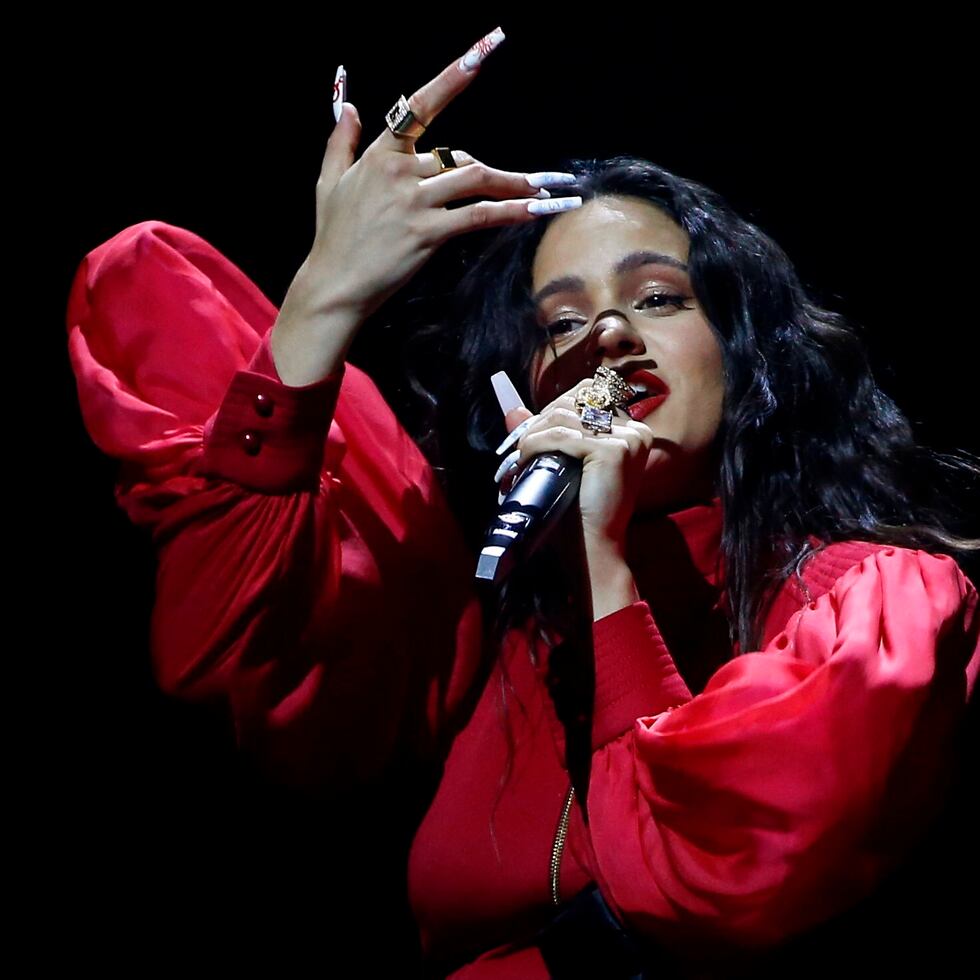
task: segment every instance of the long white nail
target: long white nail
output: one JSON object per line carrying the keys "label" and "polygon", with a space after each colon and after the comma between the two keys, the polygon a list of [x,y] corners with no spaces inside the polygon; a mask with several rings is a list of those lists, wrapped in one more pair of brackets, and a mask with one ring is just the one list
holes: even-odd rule
{"label": "long white nail", "polygon": [[342,108],[343,104],[346,100],[347,90],[347,76],[346,71],[343,65],[339,65],[336,72],[332,97],[333,111],[336,123],[340,121],[342,113]]}
{"label": "long white nail", "polygon": [[474,71],[491,52],[505,39],[505,34],[499,26],[473,45],[461,59],[458,66],[461,70],[468,73]]}
{"label": "long white nail", "polygon": [[547,189],[541,188],[534,196],[535,198],[542,199],[547,199],[551,197],[550,193]]}
{"label": "long white nail", "polygon": [[562,172],[544,171],[531,173],[525,175],[527,181],[533,187],[542,187],[548,185],[565,185],[577,182],[579,178],[574,173]]}
{"label": "long white nail", "polygon": [[516,463],[520,455],[520,450],[515,449],[503,459],[494,476],[494,482],[499,483],[501,479],[510,467]]}
{"label": "long white nail", "polygon": [[501,410],[504,415],[516,408],[525,408],[524,403],[505,371],[499,371],[492,375],[491,380]]}
{"label": "long white nail", "polygon": [[512,430],[496,450],[495,453],[499,456],[516,443],[527,430],[531,423],[537,419],[538,415],[533,415],[519,424],[514,430]]}
{"label": "long white nail", "polygon": [[582,198],[579,196],[571,196],[569,197],[563,197],[553,198],[549,200],[532,200],[528,202],[527,207],[528,211],[532,214],[544,214],[564,211],[578,208],[582,206]]}

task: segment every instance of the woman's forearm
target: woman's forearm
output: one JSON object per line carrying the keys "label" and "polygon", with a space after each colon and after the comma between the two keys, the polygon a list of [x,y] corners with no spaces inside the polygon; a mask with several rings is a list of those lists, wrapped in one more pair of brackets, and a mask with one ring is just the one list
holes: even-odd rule
{"label": "woman's forearm", "polygon": [[621,546],[613,541],[585,536],[585,553],[591,589],[594,622],[639,600],[639,594],[631,571],[625,560]]}
{"label": "woman's forearm", "polygon": [[338,371],[343,364],[350,346],[365,317],[344,297],[341,290],[316,283],[305,273],[305,262],[291,284],[284,299],[270,337],[270,349],[276,369],[284,384],[294,387],[312,384]]}

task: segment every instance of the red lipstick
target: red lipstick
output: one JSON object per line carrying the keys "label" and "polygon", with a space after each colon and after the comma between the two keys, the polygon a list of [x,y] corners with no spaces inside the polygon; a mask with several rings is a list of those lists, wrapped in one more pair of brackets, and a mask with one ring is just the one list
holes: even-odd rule
{"label": "red lipstick", "polygon": [[632,419],[640,420],[649,414],[665,401],[669,394],[669,386],[657,376],[645,370],[640,370],[624,377],[628,384],[644,387],[647,392],[627,406],[626,410]]}

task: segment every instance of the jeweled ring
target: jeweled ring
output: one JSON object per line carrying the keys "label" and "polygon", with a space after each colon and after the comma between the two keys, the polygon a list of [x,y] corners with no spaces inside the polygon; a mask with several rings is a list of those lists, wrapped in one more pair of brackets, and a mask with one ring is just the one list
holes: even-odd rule
{"label": "jeweled ring", "polygon": [[394,106],[387,112],[385,117],[388,128],[396,137],[414,139],[423,134],[427,126],[421,122],[410,108],[405,95],[400,95]]}
{"label": "jeweled ring", "polygon": [[430,151],[439,166],[438,174],[450,169],[454,169],[458,167],[453,156],[451,149],[447,147],[435,147]]}
{"label": "jeweled ring", "polygon": [[590,406],[584,405],[579,407],[579,413],[583,427],[595,433],[601,433],[608,434],[612,432],[613,411]]}
{"label": "jeweled ring", "polygon": [[584,427],[596,433],[611,433],[613,413],[617,407],[624,407],[637,392],[615,372],[601,365],[596,371],[591,384],[580,389],[576,396],[575,403]]}

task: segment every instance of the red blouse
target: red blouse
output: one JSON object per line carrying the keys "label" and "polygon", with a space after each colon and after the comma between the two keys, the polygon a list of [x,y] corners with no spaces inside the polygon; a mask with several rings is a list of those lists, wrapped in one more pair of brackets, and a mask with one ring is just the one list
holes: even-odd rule
{"label": "red blouse", "polygon": [[[72,285],[67,314],[68,342],[84,424],[98,448],[121,461],[115,497],[134,524],[149,528],[159,561],[150,639],[155,677],[168,694],[229,707],[240,747],[276,778],[300,788],[341,790],[380,779],[392,761],[406,756],[446,763],[436,794],[415,835],[408,862],[409,898],[427,956],[458,977],[548,977],[532,935],[553,913],[549,863],[568,787],[562,728],[547,688],[548,647],[532,627],[512,630],[479,691],[481,615],[472,587],[474,566],[431,468],[365,373],[351,364],[311,386],[287,387],[278,376],[267,342],[278,311],[245,274],[199,235],[158,220],[126,228],[84,257]],[[978,592],[952,557],[855,541],[832,544],[803,563],[802,582],[790,578],[769,613],[762,648],[734,656],[722,608],[721,507],[719,498],[671,514],[634,520],[628,557],[642,600],[596,621],[593,750],[587,822],[573,805],[557,880],[563,898],[595,881],[612,910],[638,933],[692,961],[713,949],[768,947],[826,919],[868,894],[924,827],[948,773],[952,739],[980,670]],[[504,779],[509,743],[514,766]]]}

